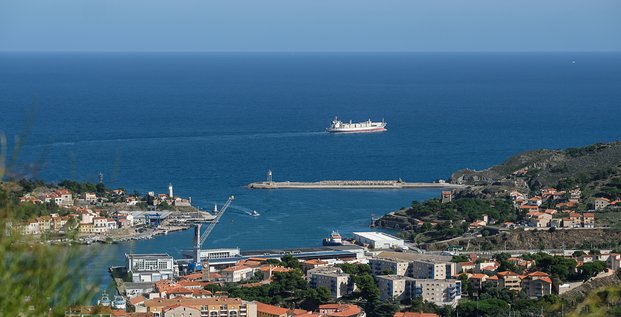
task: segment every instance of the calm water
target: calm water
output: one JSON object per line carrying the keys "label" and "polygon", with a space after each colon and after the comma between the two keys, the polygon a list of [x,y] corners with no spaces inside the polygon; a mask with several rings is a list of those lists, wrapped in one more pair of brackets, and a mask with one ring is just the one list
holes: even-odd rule
{"label": "calm water", "polygon": [[[251,191],[244,188],[246,183],[264,179],[267,168],[273,169],[275,180],[368,179],[402,179],[410,181],[425,181],[448,177],[453,170],[464,168],[482,169],[520,151],[536,148],[560,148],[621,139],[621,54],[556,54],[0,54],[0,128],[12,141],[17,134],[26,135],[14,172],[54,181],[70,178],[96,182],[98,171],[104,172],[106,184],[131,190],[165,192],[168,182],[173,182],[177,195],[190,196],[196,204],[207,209],[234,193],[237,201],[206,243],[206,247],[239,247],[245,249],[276,247],[315,246],[334,228],[345,234],[366,229],[371,217],[407,205],[414,199],[425,199],[438,195],[435,190],[381,191]],[[105,267],[122,264],[125,252],[167,252],[177,257],[181,249],[191,248],[191,234],[188,230],[151,240],[90,248],[103,250],[90,267],[94,277],[106,276]],[[322,132],[335,115],[351,120],[387,119],[388,133],[361,135],[329,135]],[[249,217],[244,210],[259,210],[261,217]]]}

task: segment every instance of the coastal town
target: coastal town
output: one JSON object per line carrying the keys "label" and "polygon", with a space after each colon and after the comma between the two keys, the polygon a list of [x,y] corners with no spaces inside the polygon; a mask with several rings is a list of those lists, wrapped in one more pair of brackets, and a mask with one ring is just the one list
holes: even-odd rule
{"label": "coastal town", "polygon": [[[379,309],[371,303],[389,303],[386,309],[396,317],[438,316],[442,313],[464,309],[460,302],[484,301],[487,292],[502,292],[538,303],[540,299],[569,296],[583,287],[599,281],[618,280],[621,266],[621,251],[609,249],[515,250],[500,250],[492,252],[470,251],[458,246],[442,251],[425,251],[414,243],[384,232],[355,232],[346,240],[336,231],[326,238],[322,247],[277,250],[245,251],[237,249],[204,249],[199,251],[200,265],[192,258],[176,259],[167,254],[126,254],[126,265],[111,268],[118,293],[112,300],[105,292],[98,304],[112,316],[212,316],[225,309],[230,314],[249,317],[260,316],[365,316],[368,310]],[[579,188],[563,191],[552,188],[545,188],[529,196],[513,190],[507,196],[515,210],[524,214],[522,221],[498,223],[486,215],[467,225],[475,233],[494,225],[506,230],[590,230],[596,227],[596,213],[621,207],[619,199],[613,200],[595,197],[588,212],[579,212],[575,209],[584,202]],[[316,290],[319,299],[312,304],[294,301],[272,300],[273,296],[284,296],[307,290]],[[300,283],[286,294],[264,297],[258,296],[273,284],[286,283]],[[445,205],[453,200],[453,191],[440,191],[439,202]],[[97,308],[88,306],[67,312],[67,316],[78,316]],[[535,304],[535,311],[544,307]],[[422,307],[412,303],[426,303]]]}
{"label": "coastal town", "polygon": [[[401,233],[411,229],[426,228],[432,232],[446,225],[446,220],[431,218],[408,218],[409,228],[394,222],[398,236],[380,231],[354,232],[346,239],[336,231],[324,240],[323,246],[253,251],[236,248],[202,249],[202,244],[234,198],[211,213],[201,211],[191,206],[191,199],[176,196],[170,183],[166,194],[129,194],[123,189],[108,190],[102,184],[97,191],[83,190],[92,186],[65,181],[57,186],[23,186],[18,206],[44,207],[49,215],[39,215],[16,225],[17,231],[25,237],[36,236],[52,241],[59,238],[80,243],[105,242],[150,238],[154,235],[195,227],[195,248],[177,258],[165,253],[143,254],[127,253],[125,264],[108,268],[115,285],[112,295],[103,290],[98,295],[97,305],[75,306],[66,310],[65,316],[206,316],[261,317],[307,316],[322,317],[361,317],[370,314],[374,316],[413,317],[446,316],[466,310],[471,303],[484,304],[491,299],[486,294],[493,292],[528,302],[532,311],[548,309],[544,302],[567,297],[594,283],[608,283],[620,279],[621,253],[620,249],[590,248],[523,249],[513,250],[498,246],[488,251],[470,247],[470,239],[517,232],[540,231],[555,235],[565,231],[608,229],[607,225],[597,221],[598,215],[613,212],[621,207],[620,197],[585,196],[579,186],[562,190],[552,187],[522,191],[513,189],[495,193],[495,199],[502,197],[508,204],[495,203],[497,209],[506,209],[509,213],[486,213],[486,205],[478,205],[477,213],[452,224],[464,228],[463,236],[450,237],[451,245],[441,250],[429,249],[427,245],[404,237]],[[440,190],[438,198],[426,201],[440,212],[448,206],[471,199],[462,197],[461,188]],[[394,212],[372,223],[386,227]],[[512,303],[508,301],[493,309],[510,312]],[[207,230],[201,237],[201,226],[209,222]],[[477,185],[469,184],[466,190],[476,190]]]}
{"label": "coastal town", "polygon": [[[15,225],[22,235],[41,237],[48,242],[59,243],[75,243],[90,244],[94,242],[115,242],[133,239],[148,239],[156,235],[189,228],[190,223],[210,221],[214,216],[208,212],[198,210],[191,205],[191,198],[175,197],[173,185],[169,184],[166,193],[149,192],[143,196],[136,193],[130,194],[123,189],[108,190],[103,188],[98,192],[78,191],[63,187],[55,188],[48,186],[39,186],[19,197],[19,204],[25,208],[37,210],[40,214]],[[72,185],[85,185],[76,183]]]}
{"label": "coastal town", "polygon": [[[406,240],[381,232],[357,232],[352,239],[341,239],[336,232],[332,240],[334,245],[315,248],[243,252],[238,249],[223,249],[203,250],[200,271],[187,259],[175,259],[167,254],[127,254],[125,266],[112,268],[119,294],[111,298],[105,293],[96,306],[80,307],[67,312],[67,316],[88,316],[88,312],[96,311],[114,316],[211,316],[225,312],[238,316],[365,316],[365,310],[371,309],[369,302],[390,303],[394,316],[440,316],[431,312],[410,311],[413,302],[427,303],[438,309],[458,310],[460,300],[480,300],[485,293],[494,290],[522,295],[534,301],[551,295],[560,296],[598,279],[617,278],[616,272],[621,266],[621,253],[611,250],[565,250],[557,252],[539,252],[530,254],[459,252],[433,252],[419,253],[408,249]],[[301,303],[305,308],[289,306],[280,296],[294,297],[295,292],[317,290],[318,300],[311,304]],[[268,296],[271,302],[262,302],[261,291],[279,289]],[[372,297],[374,288],[377,298]]]}

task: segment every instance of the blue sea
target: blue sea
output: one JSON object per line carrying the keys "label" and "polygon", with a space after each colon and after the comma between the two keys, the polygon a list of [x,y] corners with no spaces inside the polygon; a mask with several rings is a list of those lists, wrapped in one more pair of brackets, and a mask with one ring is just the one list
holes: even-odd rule
{"label": "blue sea", "polygon": [[[107,186],[165,193],[171,181],[178,196],[192,197],[194,204],[207,209],[235,194],[234,208],[228,212],[207,241],[205,247],[239,247],[245,250],[271,248],[316,246],[334,229],[346,235],[358,230],[367,230],[372,217],[439,195],[437,190],[352,190],[343,191],[305,190],[252,191],[245,188],[245,184],[265,179],[267,169],[273,169],[275,181],[313,181],[325,179],[402,179],[408,181],[427,181],[449,177],[452,171],[463,168],[484,169],[526,149],[562,148],[621,139],[621,53],[201,53],[1,53],[0,58],[0,130],[6,134],[17,160],[10,170],[15,174],[55,181],[74,179],[95,182],[100,171]],[[91,276],[105,279],[107,266],[123,265],[125,252],[166,252],[178,257],[181,250],[191,248],[191,230],[144,241],[87,247],[97,252],[88,263]],[[331,136],[324,132],[334,115],[346,120],[387,120],[388,133]],[[248,210],[257,210],[262,216],[249,217]]]}

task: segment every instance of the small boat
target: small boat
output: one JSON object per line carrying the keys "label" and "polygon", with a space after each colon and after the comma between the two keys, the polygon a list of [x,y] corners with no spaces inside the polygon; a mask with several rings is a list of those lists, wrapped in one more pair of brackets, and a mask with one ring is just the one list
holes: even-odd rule
{"label": "small boat", "polygon": [[118,295],[114,297],[114,301],[112,303],[112,307],[116,309],[120,309],[124,310],[127,308],[125,299],[121,296],[118,296]]}
{"label": "small boat", "polygon": [[324,238],[323,243],[324,246],[335,246],[342,245],[342,238],[338,231],[332,231],[332,232],[329,238]]}
{"label": "small boat", "polygon": [[260,215],[256,210],[252,210],[254,211],[250,212],[250,215],[254,217],[260,216]]}
{"label": "small boat", "polygon": [[109,307],[111,305],[111,301],[106,291],[103,291],[101,297],[97,302],[98,305],[101,306]]}

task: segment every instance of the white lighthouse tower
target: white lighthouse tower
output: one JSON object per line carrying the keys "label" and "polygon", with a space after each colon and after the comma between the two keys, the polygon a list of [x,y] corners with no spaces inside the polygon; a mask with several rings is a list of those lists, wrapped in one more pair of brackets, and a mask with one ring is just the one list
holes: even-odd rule
{"label": "white lighthouse tower", "polygon": [[172,198],[174,197],[173,192],[173,187],[172,183],[169,183],[168,188],[168,192],[169,198],[173,199]]}

